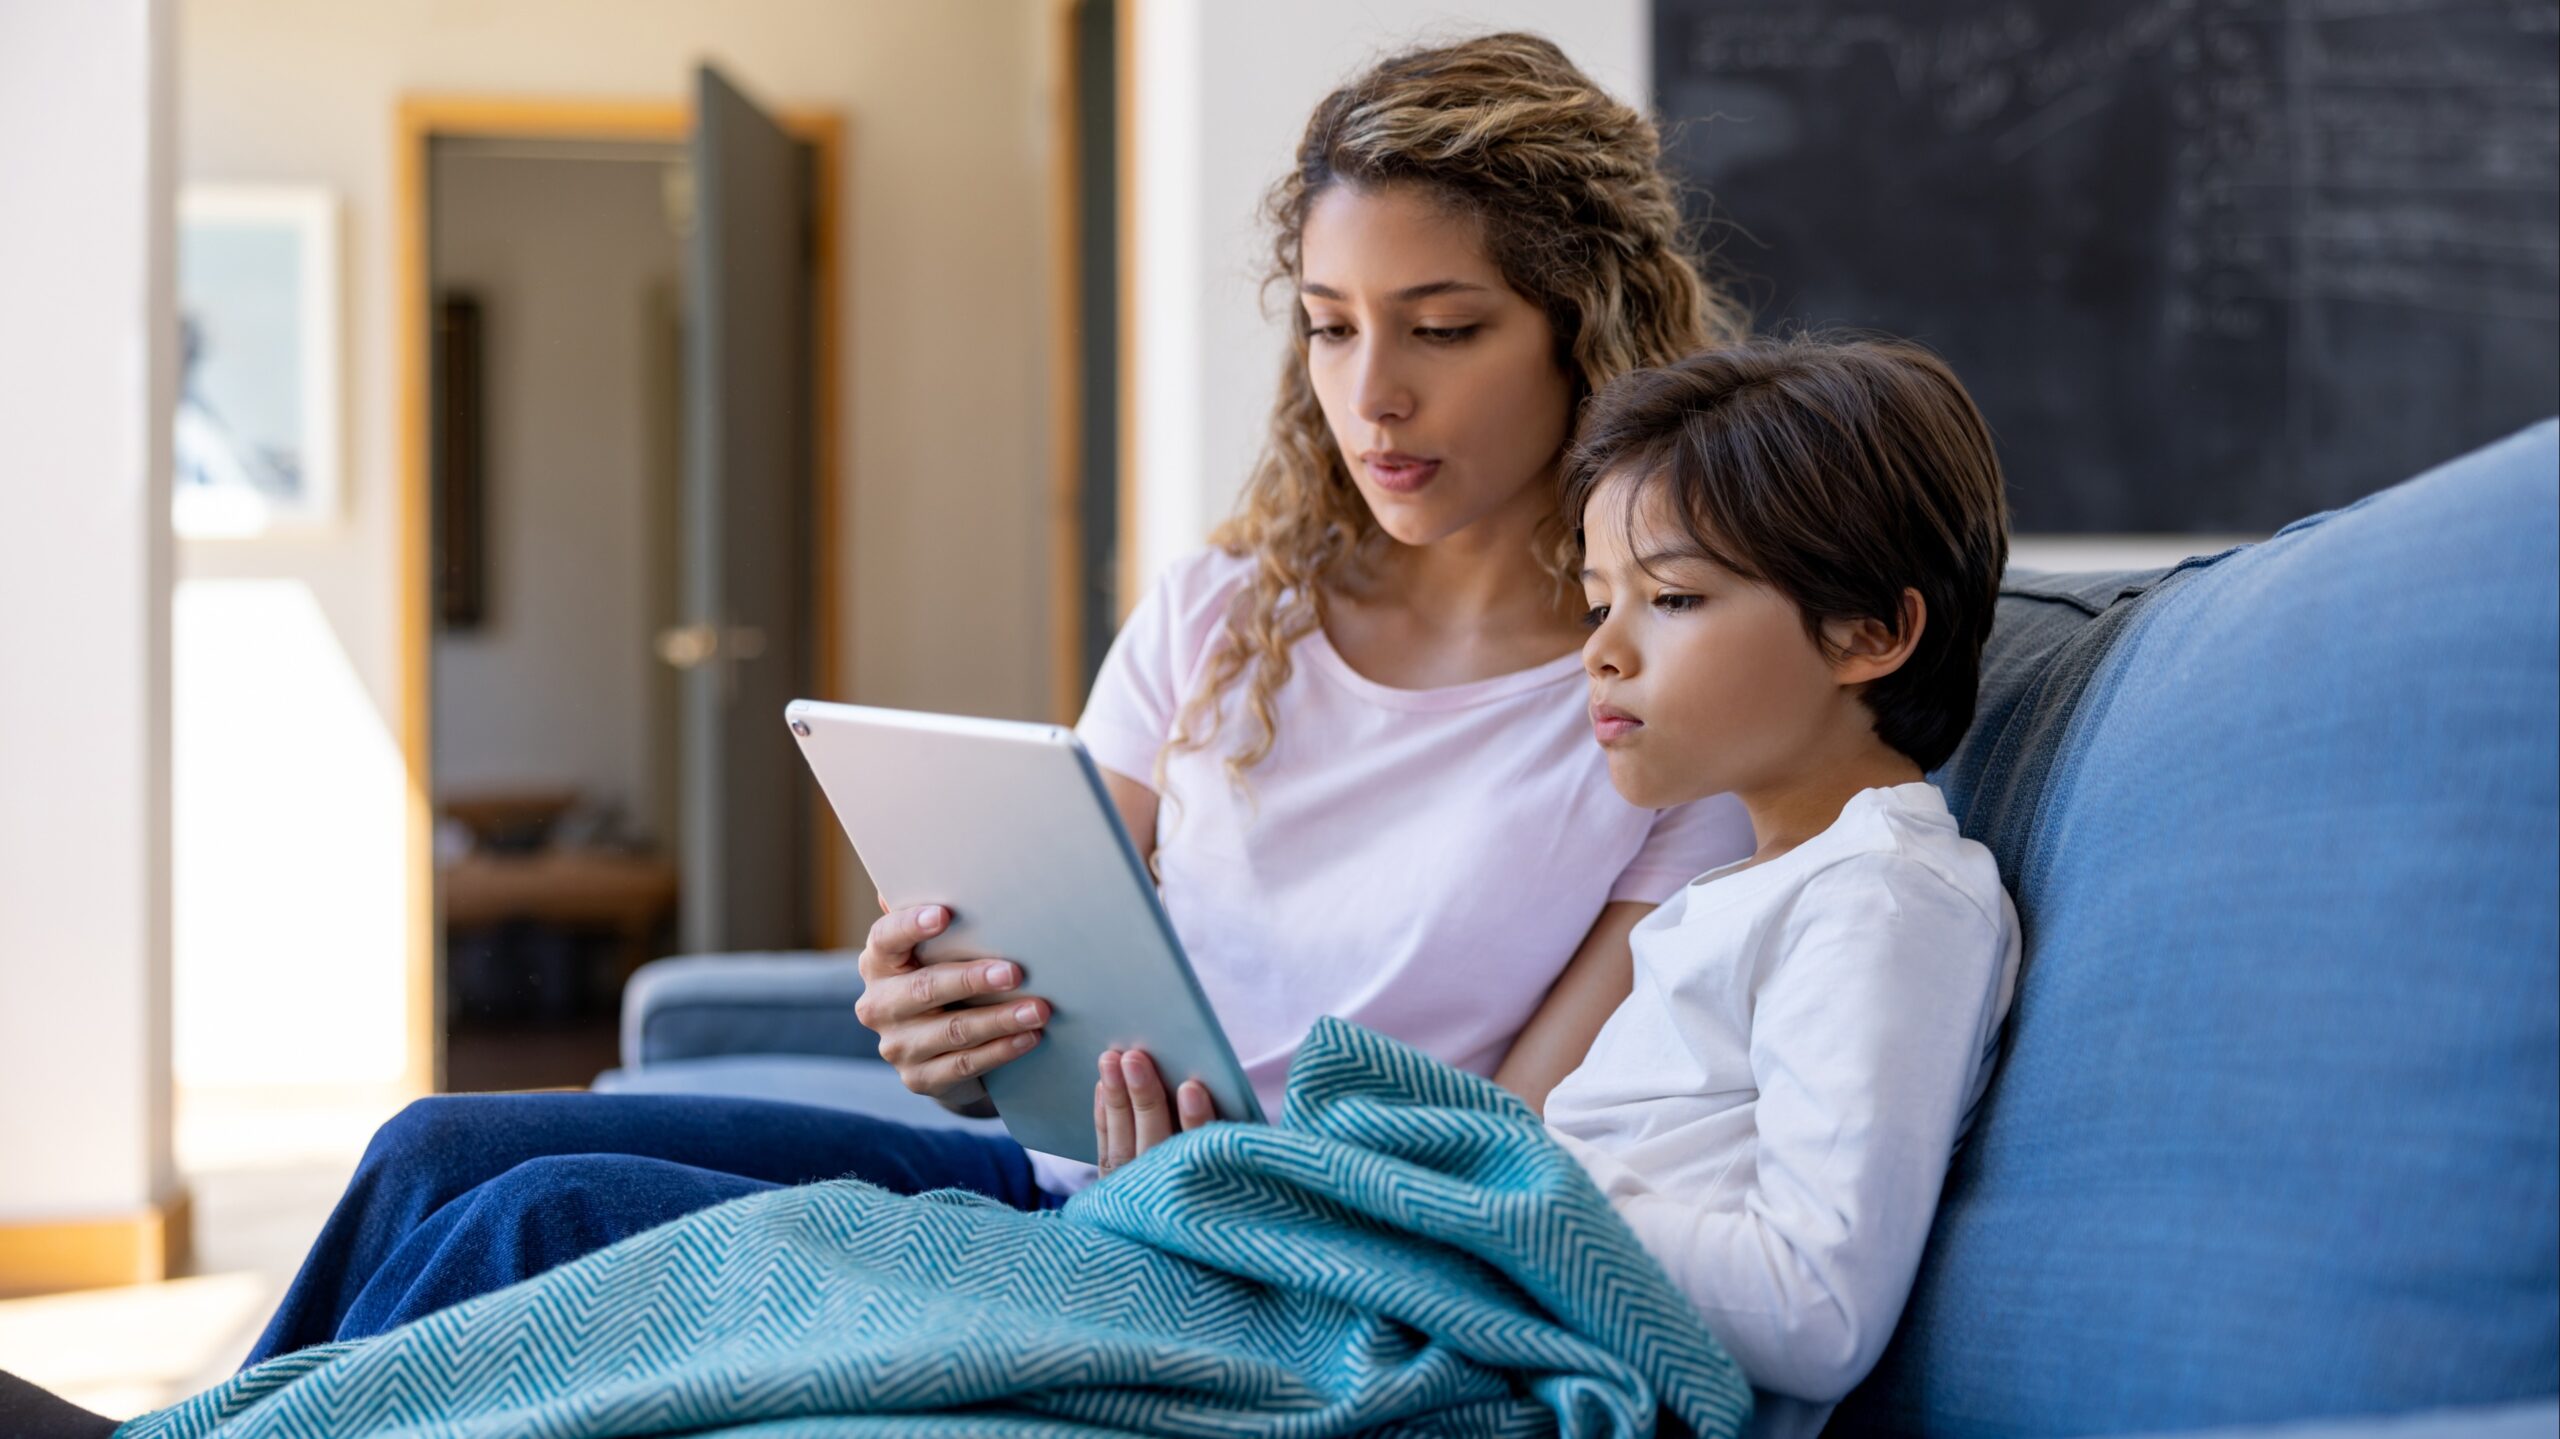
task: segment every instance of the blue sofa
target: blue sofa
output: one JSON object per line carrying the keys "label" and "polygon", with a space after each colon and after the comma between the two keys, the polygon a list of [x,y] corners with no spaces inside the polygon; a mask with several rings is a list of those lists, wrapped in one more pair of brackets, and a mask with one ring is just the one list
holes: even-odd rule
{"label": "blue sofa", "polygon": [[[1993,848],[2016,895],[2029,949],[2001,1070],[1977,1128],[1957,1158],[1917,1285],[1892,1347],[1830,1432],[1990,1435],[2175,1431],[2354,1415],[2336,1433],[2553,1434],[2560,1422],[2560,881],[2560,425],[2547,422],[2349,508],[2301,521],[2264,543],[2138,575],[2013,575],[2005,586],[1975,729],[1939,778],[1969,832]],[[644,970],[626,999],[625,1065],[598,1086],[766,1094],[968,1125],[900,1089],[849,1012],[860,985],[849,956],[679,958]]]}

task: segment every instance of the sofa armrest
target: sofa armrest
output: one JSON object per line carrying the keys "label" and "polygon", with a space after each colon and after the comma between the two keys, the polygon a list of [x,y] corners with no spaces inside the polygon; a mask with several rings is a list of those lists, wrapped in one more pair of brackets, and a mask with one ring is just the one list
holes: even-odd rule
{"label": "sofa armrest", "polygon": [[855,954],[847,952],[783,952],[691,955],[656,960],[637,969],[626,986],[622,1002],[620,1059],[626,1069],[708,1056],[766,1054],[877,1059],[877,1038],[854,1017],[853,1006],[864,989]]}

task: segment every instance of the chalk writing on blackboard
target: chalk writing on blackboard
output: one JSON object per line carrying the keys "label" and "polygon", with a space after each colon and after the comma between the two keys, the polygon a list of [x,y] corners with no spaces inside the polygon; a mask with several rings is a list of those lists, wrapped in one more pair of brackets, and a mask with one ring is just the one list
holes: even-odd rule
{"label": "chalk writing on blackboard", "polygon": [[1656,88],[1676,163],[1741,237],[1718,257],[1764,301],[1762,319],[1840,322],[1913,334],[1946,351],[1977,389],[2009,460],[2021,526],[2061,529],[2261,528],[2354,497],[2551,411],[2560,388],[2560,0],[1867,0],[1656,0]]}

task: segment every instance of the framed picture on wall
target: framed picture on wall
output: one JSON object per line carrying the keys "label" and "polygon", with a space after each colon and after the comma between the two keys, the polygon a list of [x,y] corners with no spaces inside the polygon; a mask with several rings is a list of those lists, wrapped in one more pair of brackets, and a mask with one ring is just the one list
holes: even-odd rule
{"label": "framed picture on wall", "polygon": [[245,537],[326,528],[338,518],[341,483],[338,218],[336,197],[320,188],[193,185],[182,188],[178,203],[177,289],[182,366],[174,434],[173,523],[183,537]]}

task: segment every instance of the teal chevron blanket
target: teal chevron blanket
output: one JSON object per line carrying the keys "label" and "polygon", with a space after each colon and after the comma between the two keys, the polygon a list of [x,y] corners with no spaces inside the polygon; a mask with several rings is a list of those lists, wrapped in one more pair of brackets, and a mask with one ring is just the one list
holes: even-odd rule
{"label": "teal chevron blanket", "polygon": [[1026,1214],[959,1192],[904,1198],[851,1180],[780,1190],[713,1207],[381,1336],[281,1356],[189,1401],[126,1423],[118,1439],[716,1434],[778,1439],[887,1434],[1439,1435],[1737,1433],[1751,1410],[1748,1386],[1664,1274],[1527,1107],[1497,1087],[1353,1025],[1324,1020],[1295,1063],[1279,1125],[1215,1125],[1168,1142],[1051,1214]]}

